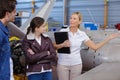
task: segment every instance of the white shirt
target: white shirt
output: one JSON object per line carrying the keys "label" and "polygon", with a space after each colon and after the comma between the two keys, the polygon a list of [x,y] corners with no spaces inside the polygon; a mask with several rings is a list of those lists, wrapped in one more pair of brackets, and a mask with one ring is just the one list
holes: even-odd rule
{"label": "white shirt", "polygon": [[13,73],[13,62],[11,57],[10,59],[10,80],[14,80]]}
{"label": "white shirt", "polygon": [[89,38],[86,34],[85,32],[81,31],[78,29],[78,31],[73,35],[72,31],[71,33],[69,27],[65,29],[61,29],[60,31],[64,32],[68,32],[68,35],[70,43],[70,47],[71,53],[69,54],[62,54],[64,53],[60,54],[58,52],[58,64],[66,65],[70,65],[68,66],[73,65],[82,64],[81,55],[80,56],[81,45],[84,40],[84,42],[88,40],[89,40]]}

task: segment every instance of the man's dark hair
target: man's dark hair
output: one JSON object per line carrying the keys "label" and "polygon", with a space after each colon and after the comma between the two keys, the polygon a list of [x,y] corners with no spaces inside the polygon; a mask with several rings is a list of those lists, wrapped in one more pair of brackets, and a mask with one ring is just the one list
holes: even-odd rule
{"label": "man's dark hair", "polygon": [[15,9],[17,2],[16,0],[0,0],[0,19],[4,18],[6,13],[6,12],[10,12],[10,13]]}

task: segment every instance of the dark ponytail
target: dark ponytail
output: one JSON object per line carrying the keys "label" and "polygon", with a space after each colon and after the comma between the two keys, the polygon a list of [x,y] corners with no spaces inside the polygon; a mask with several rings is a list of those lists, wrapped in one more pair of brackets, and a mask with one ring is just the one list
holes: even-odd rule
{"label": "dark ponytail", "polygon": [[27,29],[27,33],[25,34],[29,34],[30,32],[31,28],[30,25]]}
{"label": "dark ponytail", "polygon": [[35,32],[35,28],[39,28],[40,26],[44,24],[44,22],[45,22],[43,18],[39,17],[34,17],[30,23],[30,25],[27,29],[27,33],[25,34],[29,34],[30,32],[34,33]]}

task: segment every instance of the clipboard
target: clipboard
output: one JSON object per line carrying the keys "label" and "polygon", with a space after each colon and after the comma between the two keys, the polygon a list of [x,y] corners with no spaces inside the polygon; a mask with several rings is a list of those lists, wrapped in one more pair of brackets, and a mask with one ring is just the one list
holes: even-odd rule
{"label": "clipboard", "polygon": [[[54,32],[54,37],[57,45],[58,44],[59,44],[65,41],[65,40],[69,40],[68,36],[68,32]],[[70,47],[64,47],[62,48],[57,50],[59,54],[60,53],[63,54],[61,53],[66,54],[70,54]]]}

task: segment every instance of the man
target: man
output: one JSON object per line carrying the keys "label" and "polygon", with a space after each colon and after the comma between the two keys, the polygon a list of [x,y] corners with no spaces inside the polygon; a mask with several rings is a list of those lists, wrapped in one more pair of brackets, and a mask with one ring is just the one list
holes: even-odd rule
{"label": "man", "polygon": [[10,80],[10,73],[11,75],[10,70],[10,57],[11,53],[10,49],[9,36],[9,31],[7,27],[7,25],[9,22],[13,22],[15,20],[16,10],[16,0],[0,0],[0,80]]}

